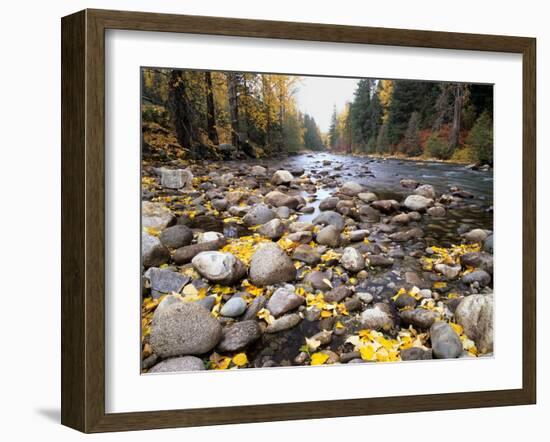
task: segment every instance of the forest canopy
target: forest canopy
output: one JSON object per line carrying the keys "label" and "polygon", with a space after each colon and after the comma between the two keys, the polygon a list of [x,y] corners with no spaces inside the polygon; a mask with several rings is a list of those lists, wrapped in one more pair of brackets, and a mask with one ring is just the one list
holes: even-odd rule
{"label": "forest canopy", "polygon": [[493,163],[493,90],[492,85],[401,80],[358,79],[355,91],[342,108],[333,107],[331,121],[327,133],[322,133],[313,115],[301,111],[296,95],[301,86],[301,77],[288,75],[150,68],[142,68],[142,121],[144,153],[155,151],[162,154],[193,159],[237,159],[266,157],[308,151],[329,150],[342,153],[376,155],[394,155],[471,162]]}

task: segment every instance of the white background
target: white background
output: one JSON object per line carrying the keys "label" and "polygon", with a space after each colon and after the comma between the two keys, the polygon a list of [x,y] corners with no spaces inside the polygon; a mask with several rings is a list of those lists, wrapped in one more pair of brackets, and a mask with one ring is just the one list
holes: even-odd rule
{"label": "white background", "polygon": [[547,342],[550,326],[542,321],[550,302],[545,294],[550,288],[550,281],[544,281],[543,269],[548,267],[549,232],[542,228],[548,221],[548,203],[543,204],[543,189],[549,189],[550,179],[542,170],[549,167],[549,154],[542,148],[550,144],[550,130],[543,124],[550,119],[550,88],[541,80],[550,76],[550,31],[547,26],[548,13],[540,1],[498,2],[461,1],[459,7],[450,3],[444,7],[440,1],[412,2],[408,1],[367,3],[342,0],[338,2],[301,2],[280,0],[273,3],[217,0],[177,2],[165,0],[128,2],[109,0],[31,2],[20,0],[3,8],[1,85],[2,91],[0,106],[2,171],[0,175],[2,194],[2,247],[0,256],[3,303],[2,326],[3,336],[1,385],[2,421],[0,433],[7,440],[41,437],[56,440],[81,440],[85,437],[59,425],[59,393],[60,217],[59,78],[60,44],[59,17],[85,7],[121,9],[363,25],[534,36],[538,37],[538,133],[539,217],[538,221],[539,329],[539,404],[535,406],[456,411],[230,426],[91,436],[95,440],[147,440],[157,437],[167,441],[223,438],[227,440],[278,440],[290,436],[294,438],[314,437],[318,440],[359,437],[373,439],[408,435],[425,441],[478,439],[511,440],[544,431],[545,418],[550,411],[547,376],[549,352]]}
{"label": "white background", "polygon": [[[522,97],[521,93],[522,65],[520,55],[473,52],[270,40],[120,31],[108,31],[106,46],[106,180],[107,188],[106,229],[106,333],[107,339],[106,380],[106,412],[122,412],[326,400],[520,388],[522,379],[521,358],[507,348],[521,348],[521,334],[508,331],[521,329],[522,308],[520,271],[512,280],[508,276],[522,265],[521,171],[516,167],[521,161],[522,122],[521,117]],[[496,357],[474,360],[453,360],[390,364],[358,364],[299,369],[248,370],[151,376],[139,376],[139,297],[130,295],[140,293],[138,270],[140,266],[139,239],[140,232],[139,149],[141,135],[139,113],[140,66],[170,66],[269,72],[293,72],[329,75],[367,75],[377,78],[414,78],[485,83],[494,82],[495,117],[494,121],[495,155],[495,232],[496,268],[494,287],[496,297],[495,332]],[[351,382],[326,382],[344,376],[355,381]],[[323,388],[303,388],[308,384],[325,386]],[[429,382],[424,382],[426,370],[430,372]]]}

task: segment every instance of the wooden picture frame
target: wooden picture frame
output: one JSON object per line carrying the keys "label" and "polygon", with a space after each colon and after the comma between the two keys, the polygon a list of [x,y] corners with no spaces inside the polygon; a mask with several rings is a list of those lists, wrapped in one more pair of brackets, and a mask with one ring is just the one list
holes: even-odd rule
{"label": "wooden picture frame", "polygon": [[[62,19],[62,406],[61,420],[63,424],[84,432],[98,432],[331,417],[530,404],[536,401],[536,86],[536,41],[532,38],[302,23],[99,10],[84,10]],[[151,31],[298,40],[500,52],[521,54],[523,67],[523,352],[523,385],[520,389],[325,401],[313,406],[311,402],[110,414],[105,413],[105,190],[105,33],[107,29]]]}

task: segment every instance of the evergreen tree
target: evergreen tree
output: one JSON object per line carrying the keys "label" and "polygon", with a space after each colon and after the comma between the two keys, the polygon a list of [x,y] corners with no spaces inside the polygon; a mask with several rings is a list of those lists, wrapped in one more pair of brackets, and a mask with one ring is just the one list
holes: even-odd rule
{"label": "evergreen tree", "polygon": [[467,139],[467,143],[472,146],[479,162],[493,164],[493,125],[491,117],[488,111],[484,111],[479,117],[473,127]]}
{"label": "evergreen tree", "polygon": [[333,111],[331,118],[331,123],[329,128],[328,137],[329,145],[330,149],[334,150],[337,148],[339,139],[338,114],[335,105]]}
{"label": "evergreen tree", "polygon": [[411,115],[405,135],[404,140],[402,146],[402,151],[408,156],[417,156],[422,154],[422,148],[420,144],[419,130],[420,126],[420,116],[419,112],[414,111]]}
{"label": "evergreen tree", "polygon": [[304,132],[303,136],[305,148],[312,150],[323,150],[325,146],[324,146],[319,129],[315,121],[315,119],[307,114],[304,114],[303,120]]}

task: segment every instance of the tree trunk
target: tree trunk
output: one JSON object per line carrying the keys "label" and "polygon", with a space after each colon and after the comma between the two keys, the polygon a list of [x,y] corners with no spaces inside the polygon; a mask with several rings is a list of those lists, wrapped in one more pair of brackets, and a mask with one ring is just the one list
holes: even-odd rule
{"label": "tree trunk", "polygon": [[239,134],[240,130],[239,125],[239,111],[238,106],[237,85],[237,81],[236,74],[232,73],[228,73],[227,76],[228,93],[229,103],[230,116],[231,120],[231,137],[232,143],[235,147],[239,148],[240,144]]}
{"label": "tree trunk", "polygon": [[266,120],[266,128],[265,145],[270,147],[270,137],[271,127],[270,110],[270,106],[268,100],[269,88],[268,81],[266,75],[261,75],[262,80],[263,98],[264,104],[264,108]]}
{"label": "tree trunk", "polygon": [[173,70],[170,77],[169,84],[169,104],[178,142],[182,148],[187,148],[191,152],[191,156],[194,156],[193,147],[193,142],[196,138],[194,132],[191,120],[190,106],[186,92],[186,86],[181,70]]}
{"label": "tree trunk", "polygon": [[207,130],[209,138],[213,144],[218,145],[219,141],[216,126],[215,110],[213,94],[211,72],[209,71],[205,71],[206,94],[207,110]]}
{"label": "tree trunk", "polygon": [[463,96],[463,85],[457,83],[455,87],[455,93],[454,106],[452,127],[450,136],[449,141],[449,148],[454,149],[459,145],[459,139],[461,123],[461,119]]}

